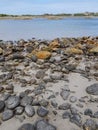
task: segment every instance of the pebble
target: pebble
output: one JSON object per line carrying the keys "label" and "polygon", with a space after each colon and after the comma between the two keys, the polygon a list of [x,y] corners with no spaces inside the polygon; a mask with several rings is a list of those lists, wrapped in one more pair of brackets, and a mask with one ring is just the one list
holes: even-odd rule
{"label": "pebble", "polygon": [[83,125],[83,129],[86,130],[97,130],[98,129],[98,125],[97,124],[94,120],[90,119],[87,119],[85,123]]}
{"label": "pebble", "polygon": [[0,99],[0,111],[1,113],[4,109],[5,105],[4,101],[1,101]]}
{"label": "pebble", "polygon": [[67,100],[70,94],[70,91],[68,90],[62,90],[60,93],[60,94],[63,99],[63,100]]}
{"label": "pebble", "polygon": [[55,109],[58,105],[58,104],[55,99],[53,100],[51,100],[51,104]]}
{"label": "pebble", "polygon": [[70,121],[80,127],[82,126],[82,120],[80,115],[78,114],[73,115],[70,119]]}
{"label": "pebble", "polygon": [[15,114],[17,115],[21,115],[23,113],[24,109],[23,107],[19,106],[20,107],[16,107],[15,110]]}
{"label": "pebble", "polygon": [[16,108],[19,104],[20,102],[20,101],[19,97],[15,96],[11,96],[7,99],[6,104],[7,108],[12,109]]}
{"label": "pebble", "polygon": [[25,112],[27,116],[31,117],[34,116],[35,112],[35,110],[33,106],[29,105],[28,104],[25,108]]}
{"label": "pebble", "polygon": [[21,100],[20,102],[21,106],[31,105],[33,101],[33,98],[30,96],[24,96]]}
{"label": "pebble", "polygon": [[17,130],[35,130],[33,125],[29,123],[25,124],[24,124]]}
{"label": "pebble", "polygon": [[92,117],[93,113],[91,109],[87,109],[84,111],[84,115],[88,115],[88,116]]}
{"label": "pebble", "polygon": [[77,101],[77,97],[73,96],[72,95],[69,99],[69,100],[71,103],[75,103]]}
{"label": "pebble", "polygon": [[42,70],[38,71],[37,71],[36,75],[35,75],[37,79],[41,79],[45,76],[45,72]]}
{"label": "pebble", "polygon": [[5,110],[2,114],[2,120],[5,121],[11,119],[13,116],[14,115],[12,110]]}
{"label": "pebble", "polygon": [[43,117],[48,116],[46,115],[50,112],[44,107],[42,106],[38,108],[37,113],[39,116]]}
{"label": "pebble", "polygon": [[87,87],[86,90],[87,93],[93,95],[98,95],[98,83],[94,84],[93,84]]}
{"label": "pebble", "polygon": [[64,103],[58,107],[60,110],[66,110],[70,109],[71,105],[68,103]]}
{"label": "pebble", "polygon": [[65,119],[69,119],[71,117],[71,113],[69,111],[65,111],[62,115],[62,118]]}
{"label": "pebble", "polygon": [[36,130],[57,130],[56,127],[43,120],[38,120],[40,121],[37,121],[35,126],[36,128]]}
{"label": "pebble", "polygon": [[39,104],[44,107],[47,107],[49,103],[47,100],[43,99],[40,101],[39,100]]}

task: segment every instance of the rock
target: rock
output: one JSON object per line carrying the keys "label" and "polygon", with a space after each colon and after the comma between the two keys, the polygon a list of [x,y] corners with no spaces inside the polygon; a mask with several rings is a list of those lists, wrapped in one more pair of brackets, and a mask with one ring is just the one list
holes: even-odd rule
{"label": "rock", "polygon": [[30,96],[24,96],[21,100],[20,102],[21,106],[31,105],[33,101],[33,98]]}
{"label": "rock", "polygon": [[98,129],[98,125],[97,124],[94,120],[90,119],[87,119],[85,123],[83,125],[83,129],[86,130],[97,130]]}
{"label": "rock", "polygon": [[97,84],[93,84],[87,87],[86,90],[87,93],[93,95],[98,95],[98,84],[96,83]]}
{"label": "rock", "polygon": [[40,121],[37,121],[35,126],[36,128],[36,130],[56,130],[56,127],[43,120],[38,120]]}
{"label": "rock", "polygon": [[51,77],[50,78],[53,80],[61,80],[62,76],[62,73],[61,75],[53,74],[49,76]]}
{"label": "rock", "polygon": [[60,110],[66,110],[70,109],[70,106],[72,106],[68,103],[64,103],[58,107]]}
{"label": "rock", "polygon": [[0,62],[4,62],[5,61],[5,57],[3,56],[1,57],[0,58]]}
{"label": "rock", "polygon": [[3,50],[4,49],[0,48],[0,55],[3,54]]}
{"label": "rock", "polygon": [[28,123],[27,124],[23,124],[18,130],[35,130],[33,125]]}
{"label": "rock", "polygon": [[95,47],[89,50],[89,52],[98,54],[98,46],[95,46]]}
{"label": "rock", "polygon": [[31,59],[33,62],[37,62],[37,56],[33,55],[31,58]]}
{"label": "rock", "polygon": [[88,116],[92,117],[93,113],[91,109],[87,109],[84,111],[84,115],[88,115]]}
{"label": "rock", "polygon": [[73,115],[70,119],[70,121],[80,127],[82,126],[82,120],[80,115],[78,114]]}
{"label": "rock", "polygon": [[70,100],[70,102],[74,103],[78,100],[77,99],[75,96],[71,96],[69,100]]}
{"label": "rock", "polygon": [[59,104],[55,101],[57,100],[52,100],[51,103],[51,104],[55,109],[58,105]]}
{"label": "rock", "polygon": [[29,105],[28,104],[25,108],[26,115],[30,117],[34,116],[35,112],[35,110],[33,106]]}
{"label": "rock", "polygon": [[94,76],[97,77],[98,77],[98,73],[94,73]]}
{"label": "rock", "polygon": [[6,104],[7,108],[12,109],[16,108],[19,104],[20,102],[20,101],[19,97],[15,96],[11,96],[7,99]]}
{"label": "rock", "polygon": [[41,107],[38,108],[37,113],[39,116],[43,117],[47,116],[47,115],[49,112],[46,108],[41,106]]}
{"label": "rock", "polygon": [[1,101],[0,99],[0,111],[1,113],[4,109],[5,105],[4,101]]}
{"label": "rock", "polygon": [[79,49],[75,48],[71,48],[67,50],[68,53],[73,54],[83,54],[83,51]]}
{"label": "rock", "polygon": [[40,101],[39,100],[39,104],[44,107],[47,107],[49,103],[47,100],[43,99]]}
{"label": "rock", "polygon": [[13,54],[11,57],[12,60],[17,59],[24,59],[25,57],[23,55],[19,54],[15,53],[17,54]]}
{"label": "rock", "polygon": [[4,89],[4,87],[0,86],[0,91],[1,93]]}
{"label": "rock", "polygon": [[35,74],[36,78],[40,79],[44,77],[45,76],[45,72],[42,70],[38,71],[37,70],[36,76]]}
{"label": "rock", "polygon": [[96,112],[95,112],[93,116],[95,117],[93,118],[98,118],[98,111]]}
{"label": "rock", "polygon": [[78,114],[78,110],[74,107],[72,107],[70,108],[71,114],[76,115],[74,114]]}
{"label": "rock", "polygon": [[54,40],[49,44],[49,48],[53,50],[56,48],[58,48],[60,46],[59,41],[60,40],[56,39]]}
{"label": "rock", "polygon": [[63,99],[63,100],[67,100],[70,94],[70,90],[62,90],[60,93],[60,94]]}
{"label": "rock", "polygon": [[36,55],[38,59],[47,59],[51,57],[51,53],[48,51],[40,51],[35,54]]}
{"label": "rock", "polygon": [[19,106],[20,107],[16,107],[15,110],[15,114],[17,115],[21,115],[23,113],[24,109],[23,107]]}
{"label": "rock", "polygon": [[65,65],[65,67],[68,71],[72,71],[76,69],[77,65],[73,64],[67,64],[69,65]]}
{"label": "rock", "polygon": [[13,116],[13,111],[11,110],[5,110],[2,114],[2,120],[5,121],[11,119]]}
{"label": "rock", "polygon": [[71,117],[71,113],[69,111],[65,111],[62,116],[63,119],[69,119]]}
{"label": "rock", "polygon": [[95,63],[94,65],[94,69],[98,70],[98,63]]}

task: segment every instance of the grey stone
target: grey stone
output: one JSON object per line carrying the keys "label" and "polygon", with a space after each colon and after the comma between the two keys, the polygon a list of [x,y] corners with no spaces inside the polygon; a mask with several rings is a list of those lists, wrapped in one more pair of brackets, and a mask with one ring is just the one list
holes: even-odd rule
{"label": "grey stone", "polygon": [[33,62],[37,62],[38,58],[37,60],[37,56],[33,55],[31,58],[31,59]]}
{"label": "grey stone", "polygon": [[43,99],[40,101],[39,102],[40,105],[45,107],[48,106],[49,102],[47,100]]}
{"label": "grey stone", "polygon": [[11,96],[7,99],[6,104],[7,108],[12,109],[13,109],[19,105],[20,101],[19,97],[15,96]]}
{"label": "grey stone", "polygon": [[13,111],[11,110],[5,110],[2,114],[2,120],[5,121],[11,119],[13,116]]}
{"label": "grey stone", "polygon": [[36,78],[40,79],[44,77],[45,76],[45,72],[42,70],[38,71],[36,74]]}
{"label": "grey stone", "polygon": [[56,127],[43,120],[38,121],[36,123],[36,127],[35,125],[36,129],[37,130],[56,130]]}
{"label": "grey stone", "polygon": [[98,129],[98,125],[97,125],[96,121],[95,121],[91,119],[87,119],[85,123],[83,125],[83,129],[85,130],[89,129],[87,130],[97,130]]}
{"label": "grey stone", "polygon": [[98,118],[98,111],[96,112],[95,112],[93,116],[95,117],[93,118]]}
{"label": "grey stone", "polygon": [[69,111],[65,111],[62,116],[63,119],[67,119],[70,118],[71,114]]}
{"label": "grey stone", "polygon": [[60,110],[66,110],[70,109],[70,106],[72,106],[68,103],[64,103],[58,107]]}
{"label": "grey stone", "polygon": [[76,115],[72,115],[72,118],[71,116],[70,121],[80,127],[82,126],[82,120],[80,115],[78,114],[74,114]]}
{"label": "grey stone", "polygon": [[72,107],[70,108],[71,114],[78,114],[78,110],[74,107]]}
{"label": "grey stone", "polygon": [[21,106],[31,105],[33,101],[33,98],[30,96],[24,96],[21,101],[21,103],[20,101]]}
{"label": "grey stone", "polygon": [[84,111],[84,115],[92,116],[93,114],[92,110],[91,109],[87,109]]}
{"label": "grey stone", "polygon": [[48,116],[46,115],[50,112],[44,107],[42,106],[38,108],[37,113],[39,116],[43,117]]}
{"label": "grey stone", "polygon": [[70,94],[70,91],[68,90],[62,90],[60,93],[60,94],[63,99],[63,100],[67,100]]}
{"label": "grey stone", "polygon": [[86,90],[87,93],[93,95],[98,95],[98,83],[94,84],[93,84],[87,87]]}
{"label": "grey stone", "polygon": [[17,115],[21,115],[23,113],[24,109],[23,107],[19,106],[20,107],[16,107],[15,110],[15,114]]}
{"label": "grey stone", "polygon": [[4,101],[0,101],[0,111],[1,113],[4,109],[5,105]]}
{"label": "grey stone", "polygon": [[57,103],[56,100],[52,100],[51,103],[51,104],[55,109],[58,105]]}
{"label": "grey stone", "polygon": [[29,105],[28,104],[25,108],[25,112],[27,116],[31,117],[34,116],[35,112],[35,110],[33,106]]}
{"label": "grey stone", "polygon": [[70,102],[75,103],[77,100],[78,99],[74,96],[71,96],[69,100]]}
{"label": "grey stone", "polygon": [[34,126],[32,124],[26,123],[28,124],[24,124],[17,130],[34,130]]}

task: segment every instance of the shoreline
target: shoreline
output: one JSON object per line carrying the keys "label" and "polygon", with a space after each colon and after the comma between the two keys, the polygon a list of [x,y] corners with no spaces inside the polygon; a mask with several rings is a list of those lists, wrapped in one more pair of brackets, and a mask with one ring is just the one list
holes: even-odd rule
{"label": "shoreline", "polygon": [[84,18],[89,19],[98,18],[98,16],[55,16],[51,15],[47,16],[41,15],[43,16],[8,16],[0,17],[0,20],[32,20],[37,18],[41,18],[51,20],[58,20],[66,18]]}
{"label": "shoreline", "polygon": [[40,40],[36,39],[24,40],[22,39],[15,42],[11,41],[0,41],[0,130],[26,130],[32,128],[32,130],[46,130],[50,129],[55,130],[88,130],[92,129],[97,130],[98,128],[98,37],[81,37],[77,38],[58,38],[51,40]]}

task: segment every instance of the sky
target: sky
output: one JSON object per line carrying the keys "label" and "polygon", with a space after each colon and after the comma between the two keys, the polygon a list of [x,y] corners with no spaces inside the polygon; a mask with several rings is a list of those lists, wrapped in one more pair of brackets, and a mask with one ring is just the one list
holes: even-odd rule
{"label": "sky", "polygon": [[43,14],[48,13],[52,14],[51,13],[55,14],[60,13],[73,13],[88,12],[86,11],[91,12],[98,12],[98,0],[0,0],[0,15],[1,13],[6,14],[21,14],[19,15],[24,14]]}

